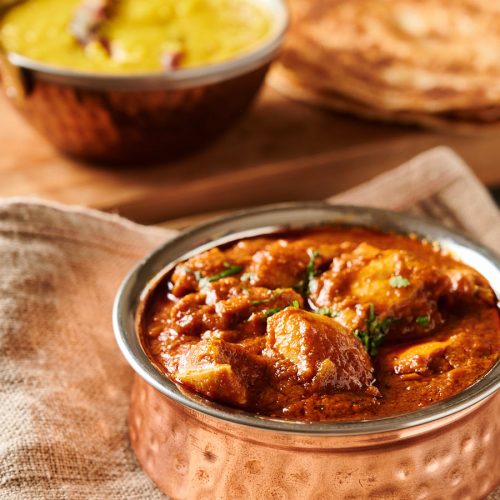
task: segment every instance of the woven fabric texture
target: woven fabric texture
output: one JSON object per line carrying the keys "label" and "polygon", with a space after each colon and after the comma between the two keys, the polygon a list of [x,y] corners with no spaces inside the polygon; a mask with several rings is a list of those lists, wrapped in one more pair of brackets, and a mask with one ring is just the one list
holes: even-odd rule
{"label": "woven fabric texture", "polygon": [[[175,231],[140,226],[118,217],[86,209],[33,200],[9,199],[0,201],[0,422],[0,497],[6,499],[160,499],[162,495],[137,464],[127,438],[127,412],[132,373],[115,344],[111,323],[112,304],[119,284],[131,267],[156,246],[175,235]],[[489,195],[465,164],[450,149],[438,148],[422,154],[406,164],[355,189],[333,198],[330,202],[372,205],[425,214],[469,233],[495,250],[500,252],[500,215]],[[490,497],[500,500],[500,493]]]}

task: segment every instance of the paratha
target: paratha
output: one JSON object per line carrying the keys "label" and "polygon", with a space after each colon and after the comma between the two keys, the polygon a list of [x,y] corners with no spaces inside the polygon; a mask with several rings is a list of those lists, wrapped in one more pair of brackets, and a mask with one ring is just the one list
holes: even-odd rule
{"label": "paratha", "polygon": [[500,116],[500,0],[290,0],[292,24],[271,81],[277,88],[287,92],[283,82],[290,81],[288,87],[300,88],[317,96],[335,96],[339,104],[358,114],[368,113],[393,120],[425,122],[430,121],[486,123],[495,123]]}
{"label": "paratha", "polygon": [[354,115],[367,120],[410,125],[415,125],[438,130],[452,131],[461,134],[472,134],[497,133],[500,129],[500,106],[480,108],[468,110],[452,111],[440,113],[430,113],[411,111],[401,111],[385,110],[378,108],[372,108],[360,102],[332,90],[319,91],[303,84],[291,75],[282,70],[272,72],[268,79],[269,83],[281,93],[292,99],[317,107],[326,108],[344,114]]}

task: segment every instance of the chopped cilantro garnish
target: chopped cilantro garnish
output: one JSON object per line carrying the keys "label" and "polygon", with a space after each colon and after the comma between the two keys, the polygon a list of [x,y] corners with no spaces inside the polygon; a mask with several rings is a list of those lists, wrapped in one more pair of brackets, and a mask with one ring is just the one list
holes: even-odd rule
{"label": "chopped cilantro garnish", "polygon": [[308,295],[311,290],[311,285],[313,284],[315,276],[317,276],[318,273],[315,268],[315,263],[316,259],[320,252],[316,250],[312,250],[308,249],[308,254],[310,258],[306,268],[305,277],[300,283],[301,290],[303,295]]}
{"label": "chopped cilantro garnish", "polygon": [[283,290],[278,291],[274,292],[272,296],[268,298],[259,300],[255,300],[251,301],[251,305],[257,305],[265,303],[267,303],[278,297],[282,294],[283,294]]}
{"label": "chopped cilantro garnish", "polygon": [[398,275],[390,278],[389,282],[392,287],[397,288],[404,288],[410,285],[410,281],[406,278]]}
{"label": "chopped cilantro garnish", "polygon": [[375,312],[374,305],[375,304],[371,303],[369,305],[369,315],[367,320],[365,321],[369,324],[374,322],[375,320]]}
{"label": "chopped cilantro garnish", "polygon": [[226,269],[215,275],[208,277],[201,277],[197,278],[200,288],[203,288],[209,284],[209,283],[214,282],[226,277],[239,273],[243,270],[242,266],[234,266],[224,261],[224,266]]}
{"label": "chopped cilantro garnish", "polygon": [[394,318],[388,317],[381,321],[376,318],[374,304],[369,304],[369,316],[365,321],[366,325],[366,329],[356,329],[353,334],[361,341],[370,355],[375,356],[378,352],[380,346],[391,325],[394,321]]}
{"label": "chopped cilantro garnish", "polygon": [[424,328],[429,326],[430,322],[430,318],[428,315],[424,315],[422,316],[418,316],[415,321],[420,326],[424,327]]}
{"label": "chopped cilantro garnish", "polygon": [[251,301],[251,305],[258,305],[270,302],[275,297],[270,297],[270,298],[258,300],[255,300]]}
{"label": "chopped cilantro garnish", "polygon": [[270,309],[264,312],[264,317],[267,318],[268,318],[284,309],[282,308],[284,307],[275,307],[277,308]]}
{"label": "chopped cilantro garnish", "polygon": [[368,331],[364,330],[356,329],[354,332],[354,334],[362,343],[369,354],[371,354],[372,347],[371,344],[372,341]]}
{"label": "chopped cilantro garnish", "polygon": [[281,311],[287,307],[289,307],[300,308],[300,304],[298,300],[295,300],[291,302],[291,303],[284,307],[277,307],[264,312],[264,317],[267,318]]}
{"label": "chopped cilantro garnish", "polygon": [[327,308],[323,308],[316,311],[315,312],[322,315],[328,316],[332,318],[336,317],[338,315],[338,311],[334,309]]}

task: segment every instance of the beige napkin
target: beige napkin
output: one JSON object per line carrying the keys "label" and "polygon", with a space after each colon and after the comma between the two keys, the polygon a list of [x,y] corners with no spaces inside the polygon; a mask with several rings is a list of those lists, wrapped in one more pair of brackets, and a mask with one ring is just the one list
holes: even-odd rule
{"label": "beige napkin", "polygon": [[[13,199],[0,202],[0,497],[7,499],[154,499],[163,497],[138,466],[129,445],[126,424],[129,391],[132,373],[115,344],[111,326],[111,307],[116,289],[127,272],[142,256],[175,233],[168,230],[139,226],[118,217],[89,210],[38,201]],[[459,158],[447,148],[438,148],[423,154],[399,168],[331,200],[335,202],[366,204],[424,213],[461,228],[500,251],[500,214],[486,191]]]}
{"label": "beige napkin", "polygon": [[479,180],[461,158],[448,147],[437,147],[420,154],[400,167],[379,176],[374,179],[355,188],[330,198],[328,201],[339,204],[353,203],[408,212],[421,216],[435,219],[447,226],[458,229],[500,253],[500,213],[495,203]]}

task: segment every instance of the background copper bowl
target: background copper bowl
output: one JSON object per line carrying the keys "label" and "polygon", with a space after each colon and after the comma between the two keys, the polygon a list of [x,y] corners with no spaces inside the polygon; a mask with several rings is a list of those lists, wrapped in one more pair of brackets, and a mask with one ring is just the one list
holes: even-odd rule
{"label": "background copper bowl", "polygon": [[232,125],[249,107],[261,86],[270,63],[276,55],[288,24],[288,11],[284,0],[255,0],[267,8],[274,21],[272,31],[263,43],[251,51],[225,62],[167,73],[154,73],[139,75],[108,75],[78,72],[52,67],[13,53],[0,55],[0,68],[4,90],[8,98],[29,122],[48,140],[65,153],[92,161],[119,164],[139,164],[170,160],[198,150],[218,137]]}
{"label": "background copper bowl", "polygon": [[128,276],[118,293],[114,309],[114,325],[117,341],[124,355],[137,373],[131,401],[129,423],[131,443],[141,465],[162,490],[174,498],[285,498],[289,499],[362,498],[482,498],[500,482],[500,393],[500,362],[475,384],[453,397],[418,411],[399,416],[368,421],[314,423],[294,422],[262,417],[214,403],[184,390],[166,378],[151,362],[141,346],[142,314],[155,287],[177,262],[210,247],[244,237],[328,224],[349,224],[418,235],[439,243],[488,278],[496,294],[500,296],[500,264],[498,258],[487,250],[457,233],[422,219],[370,208],[332,206],[320,203],[303,203],[271,206],[237,213],[183,233],[148,257]]}

